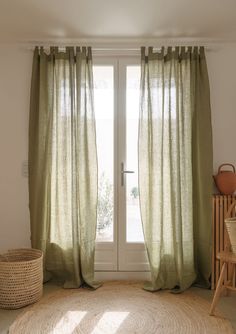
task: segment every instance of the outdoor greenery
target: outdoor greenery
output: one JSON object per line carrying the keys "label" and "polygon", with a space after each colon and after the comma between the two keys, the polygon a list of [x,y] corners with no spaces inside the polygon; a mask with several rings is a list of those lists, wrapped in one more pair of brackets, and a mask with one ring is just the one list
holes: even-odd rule
{"label": "outdoor greenery", "polygon": [[107,177],[104,172],[99,176],[98,191],[98,210],[97,215],[98,213],[97,222],[97,228],[98,232],[100,232],[112,224],[113,214],[113,189],[112,185],[110,181]]}
{"label": "outdoor greenery", "polygon": [[139,194],[139,190],[138,187],[133,187],[131,190],[131,194],[130,192],[131,197],[135,198],[134,199],[138,198]]}

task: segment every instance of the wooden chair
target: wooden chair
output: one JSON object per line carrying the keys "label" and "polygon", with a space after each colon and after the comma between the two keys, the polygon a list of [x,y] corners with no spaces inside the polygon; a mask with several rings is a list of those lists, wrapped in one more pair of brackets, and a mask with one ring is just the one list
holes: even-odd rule
{"label": "wooden chair", "polygon": [[[216,288],[210,310],[210,315],[214,315],[214,310],[222,292],[226,290],[227,296],[230,291],[236,291],[236,277],[235,279],[236,271],[236,254],[230,251],[231,246],[230,241],[228,235],[227,235],[227,241],[226,246],[224,251],[218,253],[216,257],[222,264],[222,266],[219,279]],[[228,211],[225,218],[229,218],[233,216],[231,215],[235,215],[236,207],[236,201],[235,199],[229,208]],[[228,234],[226,229],[225,228],[226,233]]]}

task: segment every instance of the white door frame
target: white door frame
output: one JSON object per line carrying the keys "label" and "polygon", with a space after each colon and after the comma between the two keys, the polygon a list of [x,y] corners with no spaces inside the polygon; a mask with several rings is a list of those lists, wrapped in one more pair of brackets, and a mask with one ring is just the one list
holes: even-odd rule
{"label": "white door frame", "polygon": [[119,196],[118,201],[119,205],[118,218],[118,227],[119,231],[118,248],[118,269],[121,271],[149,271],[149,264],[148,266],[146,251],[144,243],[139,242],[133,243],[128,243],[126,240],[126,178],[129,177],[126,173],[124,185],[122,186],[120,181],[121,179],[121,163],[124,162],[124,169],[129,169],[129,166],[126,165],[126,70],[127,66],[134,66],[140,65],[140,59],[137,57],[129,57],[127,58],[123,58],[119,60],[119,97],[118,112],[121,118],[118,136],[119,147],[118,156],[119,174],[120,176],[118,186],[118,192]]}
{"label": "white door frame", "polygon": [[109,271],[116,272],[118,269],[118,242],[117,219],[118,213],[117,185],[118,181],[117,160],[118,159],[117,154],[118,141],[117,140],[117,131],[118,127],[117,114],[118,101],[116,92],[118,91],[118,62],[116,58],[112,57],[107,57],[101,56],[99,57],[93,58],[93,65],[98,66],[113,66],[114,72],[114,78],[113,76],[114,84],[114,125],[114,145],[113,149],[114,155],[114,176],[113,180],[114,192],[114,199],[113,231],[113,242],[96,242],[95,251],[95,271]]}
{"label": "white door frame", "polygon": [[96,243],[95,258],[95,266],[96,276],[100,279],[121,279],[125,278],[130,279],[147,279],[149,276],[149,267],[144,243],[126,243],[126,187],[121,185],[121,163],[126,161],[126,72],[127,65],[139,65],[140,61],[139,57],[108,57],[98,56],[93,59],[94,66],[105,65],[112,65],[114,69],[114,242],[102,242]]}

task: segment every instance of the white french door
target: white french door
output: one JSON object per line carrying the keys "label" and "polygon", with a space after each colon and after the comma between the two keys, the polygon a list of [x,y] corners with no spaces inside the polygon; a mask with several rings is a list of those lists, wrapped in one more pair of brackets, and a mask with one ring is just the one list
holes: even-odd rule
{"label": "white french door", "polygon": [[98,193],[98,213],[95,261],[95,270],[105,272],[140,272],[149,271],[143,235],[140,213],[138,183],[138,151],[137,147],[138,141],[139,94],[140,76],[140,66],[139,59],[133,58],[109,58],[99,57],[94,59],[93,71],[94,77],[94,95],[98,159],[98,182],[99,186]]}

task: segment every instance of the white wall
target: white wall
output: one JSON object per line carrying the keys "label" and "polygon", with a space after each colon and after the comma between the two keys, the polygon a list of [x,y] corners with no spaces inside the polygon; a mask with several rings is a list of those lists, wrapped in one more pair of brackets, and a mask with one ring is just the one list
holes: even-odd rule
{"label": "white wall", "polygon": [[236,165],[236,46],[235,44],[231,46],[219,46],[214,50],[207,52],[207,60],[210,84],[211,94],[212,117],[213,137],[214,161],[214,172],[216,172],[219,165],[225,162],[230,162]]}
{"label": "white wall", "polygon": [[[30,246],[30,244],[27,179],[22,176],[22,162],[27,159],[28,118],[32,56],[32,52],[18,46],[0,46],[0,165],[0,252],[9,248]],[[223,162],[231,162],[236,164],[236,64],[236,46],[220,46],[215,50],[209,51],[207,55],[211,92],[212,113],[214,149],[214,170]]]}
{"label": "white wall", "polygon": [[0,47],[0,251],[11,248],[30,246],[29,235],[29,218],[28,207],[27,178],[22,177],[22,162],[27,159],[27,133],[29,102],[29,92],[31,76],[31,63],[32,54],[26,50],[21,50],[17,47]]}

